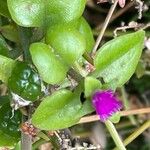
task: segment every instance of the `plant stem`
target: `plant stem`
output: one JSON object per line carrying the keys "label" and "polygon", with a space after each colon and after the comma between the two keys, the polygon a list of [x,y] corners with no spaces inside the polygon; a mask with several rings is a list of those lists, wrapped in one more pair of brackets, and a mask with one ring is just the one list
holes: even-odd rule
{"label": "plant stem", "polygon": [[119,150],[126,150],[125,146],[124,145],[117,132],[116,129],[111,121],[107,120],[106,122],[105,120],[105,124],[111,135],[116,145]]}
{"label": "plant stem", "polygon": [[[23,57],[24,61],[30,62],[31,59],[30,58],[29,48],[30,44],[31,30],[32,29],[21,27],[18,28],[19,32],[20,40],[23,52]],[[22,132],[21,135],[21,149],[24,150],[32,150],[32,137],[28,135],[27,135]],[[31,120],[31,106],[28,106],[28,116],[26,116],[22,115],[22,123],[23,123],[27,121],[30,123],[31,122],[30,118]]]}
{"label": "plant stem", "polygon": [[[150,107],[146,108],[145,108],[130,110],[120,111],[120,115],[123,116],[133,115],[144,114],[150,113]],[[97,115],[90,115],[92,116],[88,116],[81,118],[79,122],[78,121],[79,124],[84,123],[92,122],[97,121],[99,120],[99,116]]]}
{"label": "plant stem", "polygon": [[[127,99],[127,95],[124,87],[122,87],[121,90],[123,103],[124,105],[123,106],[125,107],[125,111],[126,110],[130,109],[129,105],[129,101]],[[130,115],[132,116],[128,116],[129,119],[134,126],[135,124],[136,126],[137,122],[134,117],[135,116]]]}
{"label": "plant stem", "polygon": [[43,144],[49,142],[44,140],[44,139],[40,139],[34,143],[32,147],[32,150],[36,150],[37,148]]}
{"label": "plant stem", "polygon": [[40,131],[37,135],[37,137],[44,139],[45,141],[49,141],[50,139],[49,138],[44,132]]}
{"label": "plant stem", "polygon": [[87,52],[86,51],[83,55],[84,58],[92,65],[93,65],[93,60]]}
{"label": "plant stem", "polygon": [[[135,1],[130,1],[132,2],[127,3],[124,8],[118,9],[120,10],[116,12],[111,18],[109,22],[110,23],[111,23],[115,20],[122,15],[132,7],[133,7],[133,6],[135,3]],[[96,30],[100,30],[102,28],[102,24],[101,23],[94,29]]]}
{"label": "plant stem", "polygon": [[150,71],[145,71],[145,75],[150,75]]}
{"label": "plant stem", "polygon": [[59,150],[60,149],[60,145],[56,136],[55,135],[48,137],[47,133],[45,131],[41,131],[37,136],[41,139],[38,140],[34,143],[33,144],[32,150],[34,150],[38,148],[40,146],[45,143],[49,143],[48,142],[52,144],[52,146],[56,149],[54,150]]}
{"label": "plant stem", "polygon": [[[148,128],[150,127],[150,120],[147,121],[140,127],[128,137],[123,141],[124,145],[126,146],[130,143],[135,139]],[[115,150],[117,150],[117,148],[112,149]]]}
{"label": "plant stem", "polygon": [[78,62],[75,62],[73,67],[82,77],[86,77],[88,74],[88,72],[81,67]]}
{"label": "plant stem", "polygon": [[31,30],[32,29],[21,27],[19,27],[18,30],[19,30],[19,34],[22,48],[23,52],[23,59],[26,61],[30,62],[31,58],[30,57],[29,48],[30,44]]}
{"label": "plant stem", "polygon": [[68,71],[68,73],[76,82],[80,82],[83,78],[81,75],[72,68]]}
{"label": "plant stem", "polygon": [[108,25],[114,11],[117,5],[118,1],[119,0],[115,0],[114,4],[112,5],[109,11],[104,23],[101,31],[97,39],[94,47],[92,52],[92,56],[94,56],[101,41],[105,31]]}
{"label": "plant stem", "polygon": [[[32,150],[32,138],[28,135],[27,135],[22,132],[21,135],[21,150]],[[23,115],[22,117],[22,121],[23,123],[27,121],[29,122],[29,117]]]}

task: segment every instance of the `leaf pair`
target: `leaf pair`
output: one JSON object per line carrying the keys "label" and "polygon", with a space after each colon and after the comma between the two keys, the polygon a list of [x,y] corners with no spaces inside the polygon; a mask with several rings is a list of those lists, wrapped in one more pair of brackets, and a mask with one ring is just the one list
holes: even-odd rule
{"label": "leaf pair", "polygon": [[[143,46],[145,33],[144,31],[139,31],[134,33],[121,36],[107,43],[101,48],[98,51],[95,57],[94,64],[96,68],[95,72],[93,73],[93,77],[86,77],[84,82],[85,94],[86,97],[91,97],[94,91],[102,88],[102,84],[95,78],[97,77],[102,77],[105,83],[103,87],[104,88],[115,88],[120,86],[127,82],[134,72],[135,70],[141,54]],[[91,102],[87,100],[86,101],[82,107],[82,105],[79,100],[79,98],[73,96],[74,94],[69,91],[65,90],[61,90],[56,92],[52,95],[42,100],[43,101],[37,109],[32,119],[32,123],[36,126],[42,129],[48,130],[52,130],[69,127],[77,123],[80,117],[93,111],[91,106]],[[114,120],[118,122],[119,115],[116,115]]]}
{"label": "leaf pair", "polygon": [[39,72],[41,76],[44,81],[50,84],[56,84],[60,83],[64,79],[69,68],[73,65],[75,61],[79,61],[77,60],[82,57],[82,55],[85,51],[85,50],[89,51],[91,50],[93,45],[94,45],[94,40],[91,29],[86,20],[82,17],[76,21],[73,21],[70,25],[70,23],[66,24],[51,26],[50,27],[47,32],[45,38],[48,45],[41,43],[33,43],[30,48],[30,50],[32,57],[33,61]]}

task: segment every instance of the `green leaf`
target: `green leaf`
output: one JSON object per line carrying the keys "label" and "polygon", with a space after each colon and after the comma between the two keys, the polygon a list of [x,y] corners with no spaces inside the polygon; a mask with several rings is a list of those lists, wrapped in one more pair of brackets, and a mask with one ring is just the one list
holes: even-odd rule
{"label": "green leaf", "polygon": [[72,64],[81,57],[84,52],[86,48],[86,45],[85,40],[81,34],[73,27],[69,25],[57,25],[59,26],[50,27],[48,31],[47,30],[46,39],[47,44],[50,44],[54,49],[56,53],[60,55],[67,64],[70,65]]}
{"label": "green leaf", "polygon": [[14,149],[12,150],[21,150],[21,141],[19,141],[16,145]]}
{"label": "green leaf", "polygon": [[7,134],[3,133],[2,129],[1,131],[0,129],[0,140],[1,138],[0,143],[0,148],[5,147],[7,147],[11,149],[14,148],[15,145],[17,141],[11,136]]}
{"label": "green leaf", "polygon": [[137,65],[142,52],[144,42],[145,32],[141,30],[134,33],[128,34],[118,37],[110,41],[101,47],[98,51],[94,60],[94,64],[96,68],[94,75],[96,75],[103,78],[103,79],[105,83],[105,87],[119,87],[121,86],[128,81],[135,71]]}
{"label": "green leaf", "polygon": [[2,105],[2,107],[0,107],[0,140],[1,138],[0,143],[0,147],[6,147],[13,148],[15,145],[20,139],[21,135],[19,130],[19,126],[21,122],[21,113],[18,111],[15,112],[13,116],[12,109],[13,108],[11,108],[9,103],[5,103],[7,104]]}
{"label": "green leaf", "polygon": [[41,129],[48,130],[53,130],[65,128],[77,124],[81,117],[90,113],[94,111],[93,106],[92,108],[91,100],[87,99],[83,104],[81,103],[80,96],[83,89],[83,84],[81,83],[75,90],[73,93],[71,91],[63,89],[55,92],[50,96],[47,97],[42,100],[42,102],[33,115],[32,119],[32,123],[37,127]]}
{"label": "green leaf", "polygon": [[32,120],[33,125],[34,125],[39,128],[45,130],[53,130],[65,128],[71,126],[76,123],[79,119],[79,116],[77,115],[82,106],[79,99],[76,96],[75,98],[73,94],[71,91],[65,90],[59,90],[61,91],[57,91],[50,96],[44,98],[42,102],[33,115]]}
{"label": "green leaf", "polygon": [[66,66],[60,61],[60,58],[54,55],[53,50],[51,47],[43,43],[33,43],[30,47],[30,51],[34,65],[36,66],[39,73],[43,80],[47,83],[52,84],[56,84],[61,82],[65,79],[67,70]]}
{"label": "green leaf", "polygon": [[110,121],[114,123],[118,123],[120,120],[121,116],[119,112],[116,112],[116,113],[112,115],[109,119]]}
{"label": "green leaf", "polygon": [[14,0],[7,0],[8,2],[8,7],[11,15],[14,21],[18,24],[22,26],[29,27],[38,27],[44,24],[50,24],[67,23],[73,20],[75,20],[79,18],[82,14],[85,7],[86,0],[73,0],[75,1],[65,0],[62,1],[58,0]]}
{"label": "green leaf", "polygon": [[95,41],[93,35],[91,28],[86,20],[82,17],[78,20],[79,24],[78,22],[78,27],[77,27],[79,32],[81,33],[86,41],[86,51],[90,52],[94,46]]}
{"label": "green leaf", "polygon": [[[1,35],[0,36],[0,55],[2,55],[8,57],[9,55],[8,47],[7,44]],[[1,26],[0,29],[1,31]]]}
{"label": "green leaf", "polygon": [[95,109],[93,108],[91,99],[87,99],[82,105],[82,108],[80,110],[78,116],[79,114],[79,118],[80,118],[85,115],[86,115],[95,111]]}
{"label": "green leaf", "polygon": [[[92,104],[92,103],[91,99],[88,98],[86,99],[85,100],[82,104],[82,106],[80,110],[77,115],[79,119],[83,116],[88,114],[94,111]],[[80,101],[84,100],[81,98],[81,93],[85,92],[84,91],[84,81],[82,80],[74,91],[74,96],[77,97],[78,101],[80,100]]]}
{"label": "green leaf", "polygon": [[0,55],[0,80],[1,80],[6,83],[7,83],[8,79],[10,76],[13,68],[15,64],[15,61],[11,59],[4,56]]}
{"label": "green leaf", "polygon": [[101,89],[102,85],[100,81],[93,77],[88,76],[88,77],[85,78],[84,83],[84,87],[85,91],[83,92],[85,92],[85,96],[87,97],[91,97],[91,96],[93,93],[94,92],[99,89]]}
{"label": "green leaf", "polygon": [[7,5],[7,0],[0,0],[0,15],[7,17],[10,17],[10,13],[9,13]]}
{"label": "green leaf", "polygon": [[13,42],[19,42],[19,36],[18,31],[16,27],[17,26],[11,25],[4,25],[6,26],[1,26],[0,29],[2,35],[7,39]]}
{"label": "green leaf", "polygon": [[9,102],[9,97],[7,96],[0,96],[0,107],[5,104]]}

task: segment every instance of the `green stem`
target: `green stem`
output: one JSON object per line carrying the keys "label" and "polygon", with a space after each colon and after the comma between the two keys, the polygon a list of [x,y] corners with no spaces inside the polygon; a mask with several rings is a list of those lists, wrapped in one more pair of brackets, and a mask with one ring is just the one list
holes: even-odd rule
{"label": "green stem", "polygon": [[36,150],[38,147],[47,142],[49,142],[44,140],[45,139],[39,139],[39,140],[34,143],[33,142],[32,150]]}
{"label": "green stem", "polygon": [[150,75],[150,71],[145,71],[145,75]]}
{"label": "green stem", "polygon": [[60,150],[60,143],[59,145],[58,140],[56,136],[54,136],[50,138],[50,141],[53,146],[55,149],[56,150]]}
{"label": "green stem", "polygon": [[[125,110],[126,110],[130,109],[129,105],[129,101],[127,99],[127,95],[124,87],[121,88],[122,95],[122,99],[124,104]],[[129,119],[133,125],[136,125],[137,123],[137,121],[136,121],[134,116],[132,115],[133,116],[128,116]]]}
{"label": "green stem", "polygon": [[45,140],[45,141],[49,141],[50,139],[49,138],[44,132],[40,131],[37,136]]}
{"label": "green stem", "polygon": [[[18,27],[19,34],[20,38],[20,42],[22,47],[23,53],[23,57],[24,61],[30,62],[31,59],[30,58],[29,48],[30,44],[31,33],[31,29],[30,28]],[[32,150],[32,137],[28,135],[27,135],[22,132],[21,135],[21,149],[24,150]],[[30,123],[31,121],[31,110],[32,112],[31,106],[28,106],[28,116],[26,116],[22,115],[22,123],[26,122],[26,121]]]}
{"label": "green stem", "polygon": [[[51,143],[55,150],[59,150],[60,148],[60,144],[58,140],[58,137],[54,134],[53,136],[49,136],[50,143]],[[48,137],[48,133],[46,131],[42,131],[47,135]]]}
{"label": "green stem", "polygon": [[72,68],[68,71],[68,73],[75,81],[80,82],[83,78],[81,75]]}
{"label": "green stem", "polygon": [[35,150],[40,146],[45,143],[49,143],[48,142],[52,144],[52,146],[56,149],[54,150],[59,150],[60,149],[60,145],[59,144],[56,136],[55,135],[48,137],[47,133],[45,131],[41,131],[37,136],[41,139],[37,140],[34,144],[33,142],[32,150]]}
{"label": "green stem", "polygon": [[83,69],[79,64],[78,62],[75,62],[73,66],[73,67],[82,77],[86,77],[88,74],[88,72]]}
{"label": "green stem", "polygon": [[[22,132],[21,135],[21,150],[32,150],[32,140],[31,136],[27,135]],[[29,119],[29,115],[28,117],[23,115],[22,117],[22,121],[23,123],[27,121],[30,122]]]}
{"label": "green stem", "polygon": [[124,140],[124,144],[127,145],[130,143],[142,133],[148,128],[150,127],[150,120],[149,120],[146,122],[139,128],[126,139]]}
{"label": "green stem", "polygon": [[[126,146],[130,143],[135,139],[148,128],[150,127],[150,120],[147,121],[140,127],[128,137],[123,141],[124,145]],[[115,150],[117,150],[117,148],[112,149]]]}
{"label": "green stem", "polygon": [[88,61],[91,65],[95,64],[93,62],[93,60],[87,52],[86,51],[83,55],[83,56],[87,62]]}
{"label": "green stem", "polygon": [[105,124],[111,135],[116,145],[119,150],[126,150],[125,146],[124,145],[117,132],[116,129],[111,121],[107,120],[106,122],[105,120]]}
{"label": "green stem", "polygon": [[20,27],[18,28],[19,32],[19,33],[21,44],[23,51],[23,56],[24,60],[30,62],[31,59],[29,51],[30,42],[31,36],[31,29],[29,28]]}

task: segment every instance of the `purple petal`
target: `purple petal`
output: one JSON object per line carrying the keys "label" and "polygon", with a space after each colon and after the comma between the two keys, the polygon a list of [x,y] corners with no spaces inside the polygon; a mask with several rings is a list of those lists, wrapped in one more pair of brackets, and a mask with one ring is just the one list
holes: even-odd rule
{"label": "purple petal", "polygon": [[99,91],[95,92],[92,98],[92,102],[94,107],[95,107],[96,111],[99,116],[101,121],[105,121],[106,120],[111,116],[122,108],[122,104],[117,98],[113,92],[112,90],[108,90],[104,91]]}

